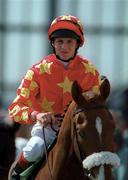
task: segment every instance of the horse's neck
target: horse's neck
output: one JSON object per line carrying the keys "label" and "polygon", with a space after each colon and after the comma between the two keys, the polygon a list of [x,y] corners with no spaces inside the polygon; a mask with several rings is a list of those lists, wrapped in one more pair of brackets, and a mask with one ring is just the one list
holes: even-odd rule
{"label": "horse's neck", "polygon": [[62,125],[59,132],[57,142],[51,153],[52,154],[53,162],[52,164],[53,174],[54,179],[57,179],[58,175],[61,171],[61,168],[63,171],[63,167],[66,161],[69,154],[70,149],[72,144],[71,135],[71,128],[72,124],[71,122],[72,118],[71,117],[72,105],[70,105],[68,109],[66,114],[65,115]]}
{"label": "horse's neck", "polygon": [[72,143],[71,135],[72,133],[72,127],[73,129],[72,124],[72,114],[75,104],[73,103],[71,103],[66,113],[62,124],[58,135],[57,145],[60,145],[65,148],[65,150],[66,154],[69,149]]}

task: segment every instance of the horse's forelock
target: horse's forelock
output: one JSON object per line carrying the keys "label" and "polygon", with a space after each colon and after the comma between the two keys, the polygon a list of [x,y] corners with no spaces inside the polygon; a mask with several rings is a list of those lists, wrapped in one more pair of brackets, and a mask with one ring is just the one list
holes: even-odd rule
{"label": "horse's forelock", "polygon": [[100,93],[99,95],[95,93],[92,91],[87,91],[83,93],[83,95],[85,102],[86,106],[93,104],[96,104],[101,103],[100,97]]}
{"label": "horse's forelock", "polygon": [[92,91],[86,91],[82,93],[84,94],[83,95],[86,100],[88,100],[92,99],[98,95],[94,92]]}

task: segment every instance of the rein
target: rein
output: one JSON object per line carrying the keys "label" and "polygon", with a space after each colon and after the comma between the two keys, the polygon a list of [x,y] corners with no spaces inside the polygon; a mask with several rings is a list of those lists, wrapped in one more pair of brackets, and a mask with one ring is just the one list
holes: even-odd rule
{"label": "rein", "polygon": [[45,136],[44,127],[42,128],[44,140],[45,151],[46,161],[48,165],[48,168],[51,180],[53,180],[53,179],[50,166],[48,156],[47,145]]}

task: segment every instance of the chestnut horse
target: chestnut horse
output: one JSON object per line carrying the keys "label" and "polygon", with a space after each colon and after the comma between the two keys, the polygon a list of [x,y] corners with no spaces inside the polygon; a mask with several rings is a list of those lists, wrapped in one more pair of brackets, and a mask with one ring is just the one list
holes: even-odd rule
{"label": "chestnut horse", "polygon": [[112,166],[119,166],[119,159],[117,155],[113,153],[114,149],[114,141],[113,134],[115,126],[113,118],[111,114],[106,106],[106,100],[109,95],[110,91],[110,85],[108,80],[104,79],[100,87],[100,92],[98,96],[92,92],[86,92],[82,93],[82,89],[76,81],[73,83],[72,90],[72,96],[73,100],[69,106],[63,120],[58,136],[56,144],[50,152],[48,156],[47,163],[43,164],[40,169],[36,176],[35,180],[97,180],[112,180]]}

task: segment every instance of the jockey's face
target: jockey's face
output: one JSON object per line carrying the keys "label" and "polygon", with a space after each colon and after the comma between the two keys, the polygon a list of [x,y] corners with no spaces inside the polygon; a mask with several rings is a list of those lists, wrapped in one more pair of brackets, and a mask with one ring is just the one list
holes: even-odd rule
{"label": "jockey's face", "polygon": [[78,43],[76,39],[70,38],[54,38],[56,39],[52,42],[54,43],[52,44],[55,50],[57,56],[58,56],[62,59],[66,61],[67,60],[73,57],[75,53],[77,46],[78,48]]}

